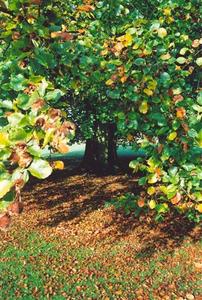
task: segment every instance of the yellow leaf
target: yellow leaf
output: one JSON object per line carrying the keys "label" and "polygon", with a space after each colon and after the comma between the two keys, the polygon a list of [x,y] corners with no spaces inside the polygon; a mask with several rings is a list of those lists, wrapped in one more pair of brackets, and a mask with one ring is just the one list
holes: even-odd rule
{"label": "yellow leaf", "polygon": [[148,112],[149,107],[147,101],[144,101],[140,104],[139,109],[140,113],[145,114]]}
{"label": "yellow leaf", "polygon": [[196,207],[196,210],[201,213],[202,213],[202,204],[198,204]]}
{"label": "yellow leaf", "polygon": [[103,56],[107,55],[108,53],[108,49],[105,49],[103,50],[99,53]]}
{"label": "yellow leaf", "polygon": [[153,81],[149,81],[148,85],[148,89],[153,90],[155,90],[157,86],[157,81],[155,80],[151,80]]}
{"label": "yellow leaf", "polygon": [[137,50],[138,49],[140,45],[138,44],[134,44],[133,46],[133,50]]}
{"label": "yellow leaf", "polygon": [[64,168],[64,162],[62,161],[55,161],[54,164],[54,169],[63,170]]}
{"label": "yellow leaf", "polygon": [[127,47],[131,45],[132,43],[132,39],[133,41],[132,35],[129,33],[124,34],[126,35],[121,36],[118,38],[116,39],[120,42],[122,42],[125,47]]}
{"label": "yellow leaf", "polygon": [[157,174],[153,174],[149,176],[148,183],[151,184],[156,183],[158,181],[158,177]]}
{"label": "yellow leaf", "polygon": [[150,209],[154,209],[156,207],[156,203],[155,200],[150,200],[148,204]]}
{"label": "yellow leaf", "polygon": [[0,148],[4,148],[5,146],[9,145],[9,142],[7,133],[1,132],[0,133]]}
{"label": "yellow leaf", "polygon": [[200,44],[200,40],[199,39],[195,39],[192,43],[192,47],[195,48],[199,47]]}
{"label": "yellow leaf", "polygon": [[188,40],[189,38],[189,36],[187,35],[181,35],[181,39],[184,41]]}
{"label": "yellow leaf", "polygon": [[111,79],[110,79],[106,81],[106,85],[109,86],[113,84],[115,82]]}
{"label": "yellow leaf", "polygon": [[114,50],[119,53],[120,52],[121,52],[124,47],[124,44],[121,42],[119,42],[114,45]]}
{"label": "yellow leaf", "polygon": [[125,35],[123,35],[117,38],[117,40],[121,42],[124,42],[125,40]]}
{"label": "yellow leaf", "polygon": [[132,43],[132,41],[133,39],[131,34],[127,33],[125,36],[124,45],[127,47],[131,45]]}
{"label": "yellow leaf", "polygon": [[3,179],[5,180],[1,180],[0,183],[0,198],[4,197],[4,195],[6,195],[10,190],[12,186],[12,184],[9,180]]}
{"label": "yellow leaf", "polygon": [[159,37],[162,38],[166,37],[167,36],[167,32],[165,28],[162,27],[158,29],[157,32]]}
{"label": "yellow leaf", "polygon": [[164,193],[165,194],[169,193],[168,192],[168,190],[166,186],[163,185],[159,187],[160,191]]}
{"label": "yellow leaf", "polygon": [[177,89],[173,89],[172,91],[174,95],[178,95],[181,94],[182,91],[181,88],[175,88]]}
{"label": "yellow leaf", "polygon": [[167,21],[169,24],[174,22],[174,18],[171,16],[169,16],[167,20]]}
{"label": "yellow leaf", "polygon": [[147,88],[145,88],[144,91],[145,94],[149,96],[152,96],[153,95],[153,91]]}
{"label": "yellow leaf", "polygon": [[123,83],[125,83],[127,81],[128,77],[124,75],[125,76],[121,77],[120,81]]}
{"label": "yellow leaf", "polygon": [[169,8],[165,8],[163,11],[163,14],[167,16],[170,16],[171,14],[171,8],[167,7]]}
{"label": "yellow leaf", "polygon": [[185,47],[180,50],[180,55],[185,55],[188,50],[189,52],[189,49]]}
{"label": "yellow leaf", "polygon": [[142,53],[146,56],[151,54],[152,52],[152,50],[146,49],[144,49]]}
{"label": "yellow leaf", "polygon": [[51,32],[51,38],[54,38],[58,37],[58,32]]}
{"label": "yellow leaf", "polygon": [[134,140],[134,136],[130,134],[127,135],[127,140],[129,141],[133,141]]}
{"label": "yellow leaf", "polygon": [[161,55],[160,59],[161,58],[163,60],[167,60],[171,58],[171,56],[168,52],[167,54]]}
{"label": "yellow leaf", "polygon": [[124,293],[120,290],[119,290],[114,293],[117,295],[122,295]]}
{"label": "yellow leaf", "polygon": [[177,132],[172,132],[168,135],[167,140],[172,141],[177,137]]}
{"label": "yellow leaf", "polygon": [[155,187],[149,187],[147,190],[147,192],[149,195],[153,195],[154,194],[156,190]]}

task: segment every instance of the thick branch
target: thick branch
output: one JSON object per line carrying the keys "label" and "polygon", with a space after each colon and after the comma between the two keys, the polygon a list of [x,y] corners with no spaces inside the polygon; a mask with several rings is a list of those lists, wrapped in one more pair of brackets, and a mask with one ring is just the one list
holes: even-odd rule
{"label": "thick branch", "polygon": [[7,8],[0,7],[0,14],[1,12],[7,14],[11,16],[14,16],[14,14],[11,10],[10,12]]}

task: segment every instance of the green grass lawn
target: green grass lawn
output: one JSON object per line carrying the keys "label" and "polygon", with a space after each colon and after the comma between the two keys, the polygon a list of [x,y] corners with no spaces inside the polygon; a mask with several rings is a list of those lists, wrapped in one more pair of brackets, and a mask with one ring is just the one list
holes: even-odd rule
{"label": "green grass lawn", "polygon": [[164,250],[150,257],[149,253],[136,253],[129,244],[122,242],[115,243],[105,253],[100,253],[90,247],[68,248],[64,240],[56,239],[52,241],[47,241],[38,233],[34,232],[30,233],[22,232],[21,234],[13,235],[13,240],[1,247],[0,258],[0,299],[56,299],[148,299],[179,299],[180,295],[192,294],[197,299],[202,291],[200,288],[202,282],[200,280],[200,273],[197,273],[194,265],[190,258],[190,251],[200,251],[202,243],[198,241],[196,244],[186,243],[181,247],[172,252]]}

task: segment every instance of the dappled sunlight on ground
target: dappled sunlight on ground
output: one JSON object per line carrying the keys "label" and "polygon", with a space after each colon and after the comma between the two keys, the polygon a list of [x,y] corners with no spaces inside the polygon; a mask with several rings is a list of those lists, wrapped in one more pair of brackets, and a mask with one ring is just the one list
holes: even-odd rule
{"label": "dappled sunlight on ground", "polygon": [[[23,258],[22,264],[30,264],[37,267],[38,273],[44,281],[45,293],[48,297],[62,293],[63,299],[113,299],[162,300],[179,299],[187,294],[193,296],[193,288],[195,295],[195,300],[201,300],[199,293],[199,275],[202,270],[200,259],[202,252],[200,241],[201,233],[201,228],[189,222],[181,216],[169,215],[163,223],[157,224],[150,215],[143,215],[137,218],[133,214],[126,216],[120,212],[116,212],[113,207],[105,207],[105,201],[127,192],[139,193],[135,178],[125,174],[96,176],[92,174],[79,174],[75,169],[67,170],[53,174],[49,179],[42,181],[32,180],[23,193],[25,208],[23,214],[13,218],[11,229],[6,233],[0,233],[0,250],[7,249],[8,245],[17,247],[11,251],[27,251],[32,254],[26,254],[27,261],[19,254]],[[43,279],[43,275],[50,266],[57,275]],[[55,250],[58,255],[47,254],[47,250],[39,250],[44,247]],[[39,295],[41,289],[33,289],[35,295]],[[69,284],[69,292],[65,292],[65,283]],[[86,297],[92,293],[100,296]],[[41,253],[32,255],[33,251]],[[90,289],[88,279],[92,284]],[[36,241],[32,242],[32,235]],[[75,297],[69,295],[70,291]],[[36,245],[36,250],[31,249]],[[28,246],[29,242],[33,246]],[[109,298],[108,295],[114,295]],[[53,242],[55,246],[51,246]]]}

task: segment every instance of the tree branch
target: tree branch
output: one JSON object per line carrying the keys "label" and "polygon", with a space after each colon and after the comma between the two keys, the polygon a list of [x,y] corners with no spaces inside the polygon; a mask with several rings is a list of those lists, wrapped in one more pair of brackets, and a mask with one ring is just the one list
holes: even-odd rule
{"label": "tree branch", "polygon": [[7,14],[11,16],[15,16],[15,14],[11,11],[6,8],[2,7],[0,7],[0,14],[1,12]]}

